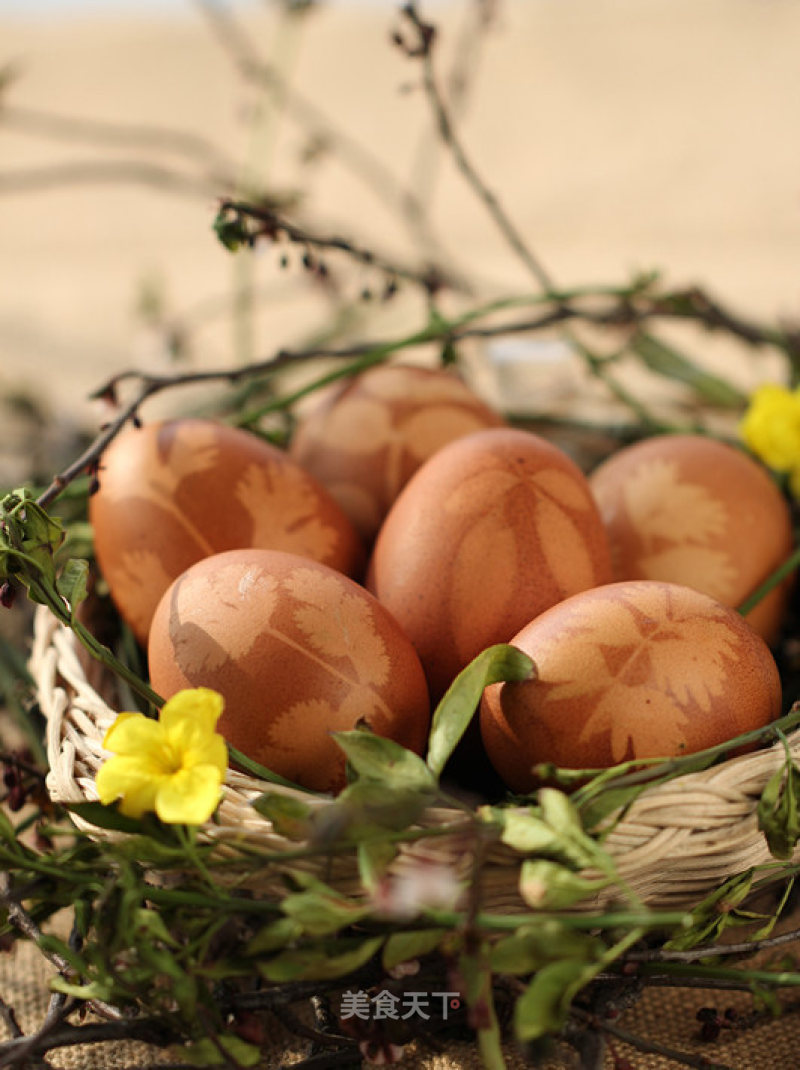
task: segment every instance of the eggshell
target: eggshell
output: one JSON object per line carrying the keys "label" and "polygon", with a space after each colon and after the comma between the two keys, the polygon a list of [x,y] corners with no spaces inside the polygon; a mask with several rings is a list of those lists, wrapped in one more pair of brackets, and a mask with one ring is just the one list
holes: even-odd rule
{"label": "eggshell", "polygon": [[388,514],[375,543],[367,580],[368,586],[393,614],[420,654],[434,700],[441,696],[456,674],[487,645],[506,641],[531,619],[568,595],[611,579],[606,535],[585,477],[565,453],[537,435],[517,429],[487,429],[451,442],[426,462],[411,479]]}
{"label": "eggshell", "polygon": [[298,553],[350,574],[363,567],[363,545],[349,521],[325,490],[282,451],[249,432],[206,419],[184,419],[146,424],[119,435],[102,454],[98,491],[90,497],[89,516],[94,532],[96,557],[115,603],[141,643],[145,643],[154,608],[170,583],[192,563],[210,554],[239,547],[256,546]]}
{"label": "eggshell", "polygon": [[516,792],[529,792],[538,785],[531,770],[541,761],[569,768],[601,768],[630,759],[669,757],[696,752],[767,724],[781,714],[781,684],[776,664],[766,644],[735,611],[686,586],[652,581],[634,581],[607,585],[572,596],[532,621],[514,636],[511,643],[531,656],[539,672],[535,680],[492,685],[484,691],[480,714],[481,733],[488,757],[507,785]]}
{"label": "eggshell", "polygon": [[[658,435],[620,450],[593,471],[589,481],[608,531],[615,580],[650,579],[685,584],[706,593],[726,605],[736,607],[761,584],[794,549],[789,505],[763,467],[739,449],[702,435]],[[770,643],[777,638],[790,584],[783,584],[761,601],[747,616],[748,623]]]}
{"label": "eggshell", "polygon": [[329,733],[354,728],[361,720],[377,733],[421,754],[427,740],[430,708],[423,671],[413,648],[391,616],[364,588],[334,570],[291,553],[245,548],[211,556],[193,565],[170,586],[158,605],[151,628],[148,652],[151,684],[165,699],[184,687],[209,686],[224,695],[225,708],[218,727],[229,743],[266,767],[310,789],[332,792],[344,786],[345,756]]}
{"label": "eggshell", "polygon": [[339,385],[298,423],[290,448],[291,455],[332,493],[368,544],[372,540],[396,496],[417,468],[448,442],[485,427],[504,426],[505,420],[478,397],[454,371],[395,364],[375,366]]}

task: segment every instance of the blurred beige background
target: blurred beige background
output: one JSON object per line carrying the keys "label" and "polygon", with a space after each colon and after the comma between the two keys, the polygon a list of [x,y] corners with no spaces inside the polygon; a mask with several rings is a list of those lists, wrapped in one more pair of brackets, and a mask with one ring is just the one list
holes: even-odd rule
{"label": "blurred beige background", "polygon": [[[392,180],[421,194],[429,210],[432,230],[486,296],[531,290],[531,281],[447,156],[437,149],[417,64],[391,45],[389,34],[401,24],[395,3],[329,1],[287,27],[274,4],[231,4],[253,47],[280,71],[291,89],[330,120],[332,149],[312,163],[303,160],[318,133],[240,76],[199,3],[161,13],[34,16],[0,10],[0,61],[13,76],[2,92],[0,116],[0,390],[43,386],[61,407],[98,419],[84,399],[105,377],[128,366],[161,369],[170,365],[162,335],[142,313],[143,305],[187,330],[192,360],[199,366],[223,365],[307,340],[330,322],[331,303],[310,289],[296,264],[281,272],[276,251],[262,246],[252,271],[224,250],[212,234],[216,187],[204,177],[195,189],[162,188],[163,168],[196,186],[206,167],[179,144],[142,148],[132,143],[130,127],[165,128],[201,138],[227,159],[239,179],[250,169],[273,189],[304,194],[296,218],[311,228],[336,233],[407,263],[419,262],[424,254],[388,198]],[[441,26],[439,69],[444,77],[461,54],[470,79],[458,126],[476,166],[554,278],[562,286],[626,281],[635,270],[659,268],[671,285],[699,282],[749,316],[800,318],[800,3],[784,0],[502,0],[481,40],[469,35],[476,5],[462,1],[419,7]],[[370,315],[368,330],[379,336],[422,325],[422,303],[410,294]],[[249,279],[265,297],[249,331],[229,315],[234,293]],[[42,114],[129,127],[117,143],[106,138],[43,124]],[[336,152],[342,134],[386,169],[386,181],[364,181],[349,155]],[[771,373],[771,365],[756,361],[733,372],[745,386]],[[375,280],[351,271],[347,284],[353,292]]]}

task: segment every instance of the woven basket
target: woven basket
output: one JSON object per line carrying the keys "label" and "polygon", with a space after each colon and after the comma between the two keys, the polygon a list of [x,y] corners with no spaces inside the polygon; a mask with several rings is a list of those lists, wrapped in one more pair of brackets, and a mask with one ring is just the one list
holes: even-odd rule
{"label": "woven basket", "polygon": [[[677,909],[694,905],[728,878],[772,859],[764,837],[757,827],[756,806],[768,778],[786,761],[783,743],[766,749],[735,757],[704,771],[685,775],[642,792],[603,840],[615,860],[620,876],[649,905]],[[37,687],[39,704],[47,723],[48,791],[55,802],[70,803],[96,800],[95,773],[107,756],[101,740],[116,714],[88,682],[74,635],[42,607],[36,614],[30,668]],[[263,793],[292,791],[229,769],[218,814],[202,828],[204,838],[218,843],[222,852],[244,842],[265,851],[286,851],[297,846],[276,833],[271,823],[254,809],[251,802]],[[404,845],[393,866],[396,873],[423,860],[450,864],[458,875],[468,875],[472,862],[460,812],[442,807],[427,809],[421,823],[452,826],[454,832]],[[528,910],[517,889],[522,855],[502,843],[491,846],[482,871],[483,909],[508,913]],[[350,856],[303,860],[309,871],[324,871],[324,880],[347,894],[360,889],[356,863]],[[251,876],[250,884],[264,895],[285,893],[281,873],[268,863]],[[299,793],[306,805],[328,807],[332,798]],[[611,890],[581,907],[603,908],[616,894]],[[788,737],[793,757],[800,760],[800,729]]]}

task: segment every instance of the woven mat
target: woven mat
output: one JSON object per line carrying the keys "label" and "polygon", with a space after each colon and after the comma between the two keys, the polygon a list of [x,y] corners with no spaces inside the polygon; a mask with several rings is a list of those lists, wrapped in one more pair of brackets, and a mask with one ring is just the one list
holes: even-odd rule
{"label": "woven mat", "polygon": [[[800,1014],[791,1013],[753,1028],[723,1030],[718,1040],[710,1043],[699,1040],[696,1011],[703,1006],[716,1006],[721,1013],[732,1007],[744,1015],[753,1009],[748,993],[696,990],[652,989],[632,1008],[622,1014],[614,1023],[619,1029],[661,1045],[738,1070],[754,1070],[796,1067],[800,1062]],[[20,943],[14,952],[0,955],[0,997],[14,1009],[18,1023],[25,1033],[35,1031],[44,1018],[49,1000],[48,981],[53,969],[31,943]],[[55,1050],[47,1057],[51,1066],[65,1070],[135,1070],[170,1062],[167,1052],[137,1043],[121,1043],[85,1045]],[[419,1070],[480,1070],[482,1065],[473,1047],[459,1044],[444,1054],[424,1055],[407,1048],[401,1067]],[[627,1059],[630,1070],[670,1070],[680,1064],[661,1055],[644,1053],[612,1038],[613,1049],[607,1051],[603,1070],[614,1070],[616,1058]],[[276,1020],[272,1048],[268,1052],[260,1070],[274,1070],[301,1060],[306,1053],[301,1043],[289,1037]],[[575,1065],[575,1059],[566,1054],[537,1064],[540,1070],[563,1070]],[[509,1047],[507,1057],[508,1070],[519,1070],[533,1065]],[[783,948],[781,952],[800,956],[800,943]],[[3,1040],[10,1035],[6,1024],[0,1028]]]}

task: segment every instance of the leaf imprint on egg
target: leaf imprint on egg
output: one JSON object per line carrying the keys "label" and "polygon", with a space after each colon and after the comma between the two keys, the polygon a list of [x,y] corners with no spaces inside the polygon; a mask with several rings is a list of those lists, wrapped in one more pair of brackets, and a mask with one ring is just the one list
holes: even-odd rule
{"label": "leaf imprint on egg", "polygon": [[660,458],[640,464],[624,484],[623,499],[630,520],[641,541],[641,550],[636,559],[636,569],[645,579],[669,580],[680,574],[682,582],[701,590],[724,602],[731,602],[737,594],[737,570],[731,557],[720,544],[728,527],[728,514],[724,504],[702,485],[680,480],[678,463]]}
{"label": "leaf imprint on egg", "polygon": [[316,570],[295,568],[283,582],[284,589],[299,603],[293,614],[293,621],[306,637],[311,647],[328,659],[349,659],[359,683],[376,687],[384,686],[389,680],[390,662],[385,643],[375,626],[372,609],[367,599],[359,594],[349,592],[337,576],[325,576]]}
{"label": "leaf imprint on egg", "polygon": [[215,427],[191,422],[164,425],[156,435],[146,434],[139,439],[139,447],[145,446],[147,455],[140,467],[141,471],[147,473],[147,480],[137,485],[137,493],[132,495],[127,480],[109,481],[104,485],[104,493],[111,502],[143,496],[171,517],[202,550],[205,555],[215,551],[204,534],[177,503],[179,487],[187,477],[214,468],[218,461],[220,451],[218,431]]}
{"label": "leaf imprint on egg", "polygon": [[[630,744],[636,757],[657,757],[686,738],[684,728],[693,716],[692,706],[708,712],[713,697],[722,694],[740,643],[721,609],[719,617],[699,616],[690,609],[685,610],[661,588],[643,597],[639,590],[635,606],[624,599],[605,604],[602,616],[596,618],[577,606],[565,631],[571,641],[565,644],[563,630],[559,636],[561,651],[569,650],[569,656],[559,656],[558,645],[547,653],[548,703],[589,695],[594,698],[593,708],[580,733],[582,743],[597,734],[610,734],[613,761],[625,760]],[[591,667],[577,680],[573,669],[576,659]]]}
{"label": "leaf imprint on egg", "polygon": [[[332,737],[332,732],[352,729],[355,722],[354,713],[345,706],[337,708],[328,700],[320,698],[313,698],[297,702],[273,717],[267,727],[268,748],[266,752],[267,757],[273,752],[281,756],[281,764],[290,770],[289,775],[298,775],[294,767],[286,767],[286,760],[296,756],[300,759],[298,768],[315,770],[317,777],[316,789],[324,791],[333,788],[341,778],[341,771],[345,761],[344,753]],[[325,771],[330,772],[326,782],[322,783],[325,778]]]}
{"label": "leaf imprint on egg", "polygon": [[[191,680],[194,674],[220,668],[226,662],[245,658],[268,624],[277,604],[277,581],[261,569],[253,566],[243,578],[239,564],[231,564],[220,568],[208,575],[191,575],[176,584],[173,600],[173,620],[170,625],[170,633],[181,669]],[[251,612],[246,604],[255,598],[260,628],[241,628],[242,616]],[[186,609],[193,618],[196,606],[203,606],[202,619],[187,630],[181,629]]]}
{"label": "leaf imprint on egg", "polygon": [[[295,553],[323,561],[332,557],[338,542],[338,535],[334,527],[323,523],[319,516],[320,501],[310,482],[299,476],[295,478],[280,472],[278,466],[252,463],[247,466],[234,488],[234,496],[250,515],[253,522],[251,545]],[[275,475],[280,476],[276,485]]]}
{"label": "leaf imprint on egg", "polygon": [[108,581],[120,605],[127,607],[130,625],[142,634],[146,633],[153,613],[162,593],[170,586],[174,577],[167,572],[158,554],[154,551],[143,549],[121,551],[118,562],[112,561],[106,568]]}

